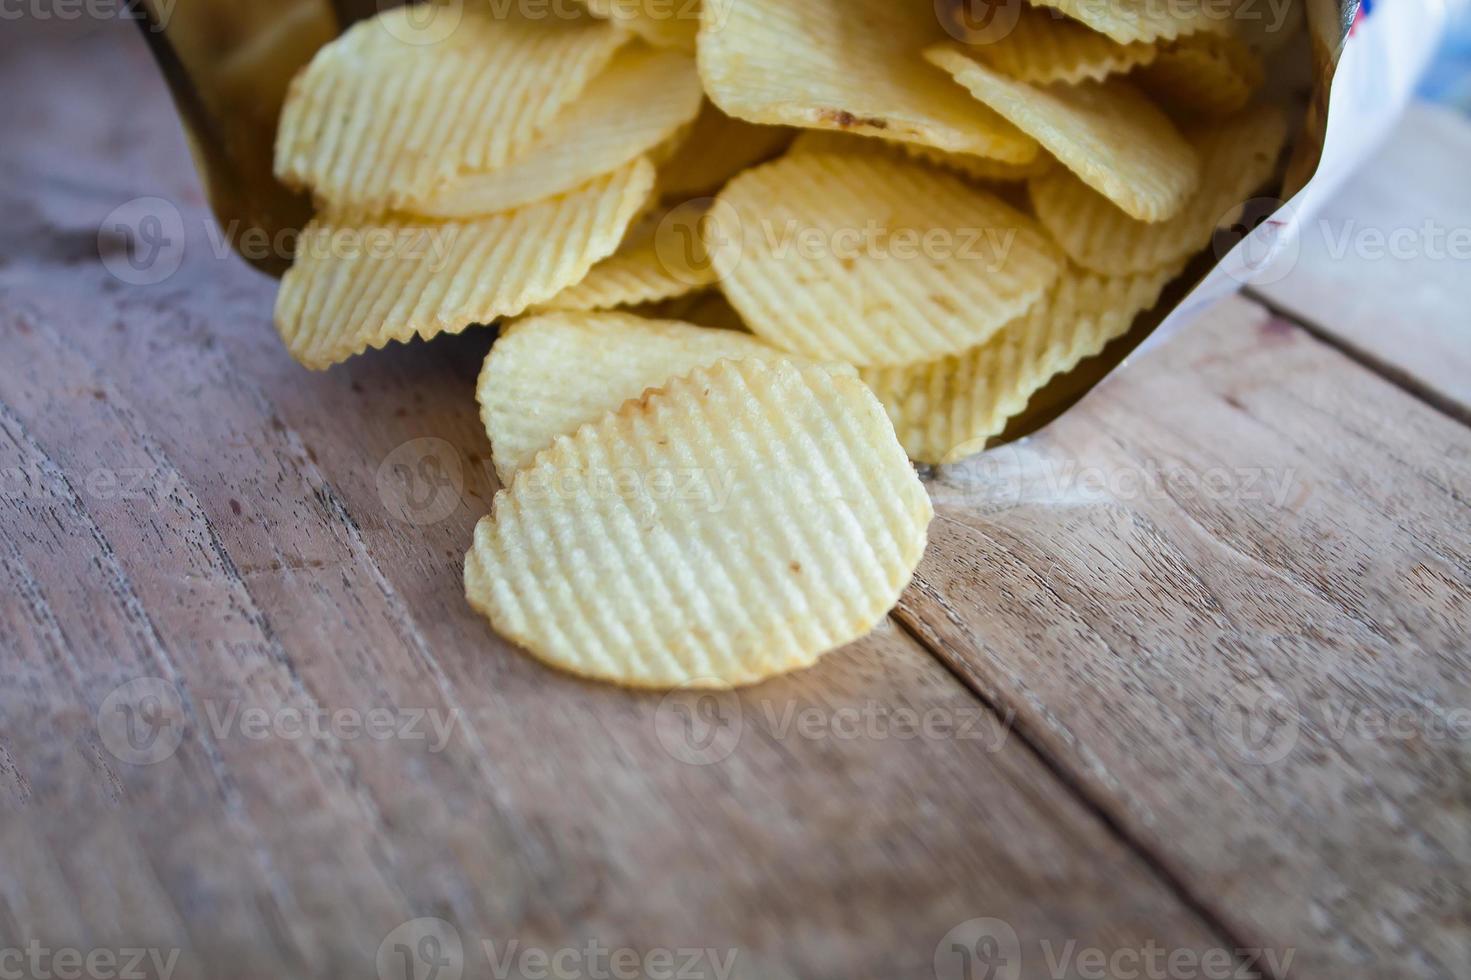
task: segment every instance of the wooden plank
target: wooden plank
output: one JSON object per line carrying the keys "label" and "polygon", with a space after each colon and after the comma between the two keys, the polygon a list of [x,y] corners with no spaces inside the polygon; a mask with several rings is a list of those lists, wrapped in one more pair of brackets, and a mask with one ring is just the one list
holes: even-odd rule
{"label": "wooden plank", "polygon": [[1037,438],[941,472],[934,488],[940,517],[919,581],[900,606],[904,621],[994,705],[1017,712],[1018,731],[1248,945],[1297,950],[1291,976],[1450,978],[1471,974],[1471,654],[1465,641],[1471,616],[1471,433],[1248,301],[1233,300],[1137,363]]}
{"label": "wooden plank", "polygon": [[1308,222],[1299,257],[1282,280],[1259,287],[1262,297],[1348,348],[1353,354],[1460,419],[1471,421],[1471,345],[1468,341],[1468,314],[1471,304],[1471,187],[1464,170],[1471,155],[1471,121],[1447,108],[1418,103],[1411,110],[1380,152],[1347,184],[1324,212]]}
{"label": "wooden plank", "polygon": [[[0,83],[37,94],[0,107],[9,172],[0,200],[11,219],[0,235],[0,633],[0,935],[85,948],[140,944],[183,953],[177,976],[371,976],[383,940],[403,921],[430,915],[457,925],[469,976],[489,973],[482,941],[542,948],[695,948],[737,953],[733,977],[896,977],[928,972],[950,929],[980,916],[1006,921],[1025,945],[1024,976],[1040,976],[1069,943],[1107,955],[1154,949],[1233,957],[1234,940],[1203,921],[964,686],[892,623],[813,670],[709,703],[628,693],[551,673],[498,639],[462,600],[462,552],[494,486],[471,392],[487,333],[368,355],[325,375],[292,365],[268,325],[273,285],[215,250],[172,114],[128,24],[9,50]],[[179,270],[155,286],[125,285],[98,263],[98,226],[117,203],[159,193],[180,210],[189,242]],[[375,709],[390,719],[393,737],[372,738],[351,726]],[[137,709],[142,728],[115,728],[118,707]],[[441,744],[422,719],[449,721]],[[439,497],[446,466],[463,480]],[[325,714],[325,737],[298,724]]]}

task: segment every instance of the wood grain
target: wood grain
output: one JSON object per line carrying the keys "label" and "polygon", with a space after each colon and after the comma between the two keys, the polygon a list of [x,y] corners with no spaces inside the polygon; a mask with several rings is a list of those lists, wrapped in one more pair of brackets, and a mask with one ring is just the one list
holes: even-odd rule
{"label": "wood grain", "polygon": [[[1017,933],[1019,976],[1126,975],[1152,950],[1243,977],[1457,977],[1471,974],[1471,807],[1466,626],[1471,619],[1471,437],[1425,401],[1456,404],[1454,310],[1425,306],[1441,355],[1393,359],[1315,319],[1313,335],[1242,301],[1228,305],[1145,357],[1039,437],[935,474],[933,548],[893,622],[810,671],[710,702],[625,693],[554,674],[499,641],[461,598],[462,554],[496,484],[471,393],[489,331],[370,354],[322,375],[292,365],[268,323],[274,286],[228,253],[211,227],[164,92],[130,24],[48,24],[0,35],[0,84],[28,97],[0,100],[0,206],[0,711],[0,951],[36,938],[57,947],[180,950],[179,976],[373,976],[380,942],[408,919],[440,917],[459,930],[467,977],[491,972],[480,943],[734,950],[736,977],[929,977],[953,927],[980,917]],[[179,269],[155,285],[130,285],[129,242],[106,218],[118,204],[154,195],[177,210],[186,244]],[[120,740],[118,707],[144,709],[154,742]],[[395,731],[375,738],[351,726],[376,708]],[[327,715],[325,736],[278,727]]]}
{"label": "wood grain", "polygon": [[[10,52],[0,77],[39,96],[4,108],[0,123],[28,137],[3,149],[9,173],[0,282],[0,473],[0,719],[0,949],[38,938],[54,947],[180,949],[178,976],[372,976],[379,945],[401,922],[431,916],[453,923],[465,945],[465,975],[489,973],[481,941],[537,947],[709,948],[737,953],[735,977],[923,977],[949,929],[979,916],[1005,920],[1029,945],[1045,940],[1113,951],[1158,947],[1202,954],[1231,946],[972,693],[894,624],[804,673],[707,705],[623,692],[554,674],[500,641],[462,600],[462,554],[495,486],[471,391],[489,332],[367,355],[324,375],[291,364],[268,323],[274,285],[215,248],[172,114],[126,25]],[[157,194],[179,210],[188,246],[177,271],[156,285],[130,285],[108,270],[131,251],[103,221],[118,203]],[[379,710],[397,726],[416,713],[450,722],[447,740],[365,736],[339,720]],[[301,734],[297,723],[326,713],[328,735]],[[117,729],[119,707],[143,713],[145,726]],[[1045,961],[1032,949],[1024,975],[1044,976]],[[91,94],[82,101],[73,85],[91,71]]]}
{"label": "wood grain", "polygon": [[941,528],[900,613],[905,622],[993,704],[1017,712],[1018,730],[1247,945],[1296,950],[1293,976],[1452,978],[1471,972],[1471,711],[1471,652],[1465,643],[1471,615],[1471,433],[1350,362],[1303,331],[1240,299],[1222,307],[1129,369],[1035,440],[942,472],[934,488]]}
{"label": "wood grain", "polygon": [[1465,163],[1471,156],[1471,123],[1448,108],[1415,104],[1379,153],[1344,187],[1337,199],[1307,223],[1300,254],[1281,280],[1259,287],[1262,296],[1443,410],[1471,424],[1471,282],[1471,181],[1466,180]]}

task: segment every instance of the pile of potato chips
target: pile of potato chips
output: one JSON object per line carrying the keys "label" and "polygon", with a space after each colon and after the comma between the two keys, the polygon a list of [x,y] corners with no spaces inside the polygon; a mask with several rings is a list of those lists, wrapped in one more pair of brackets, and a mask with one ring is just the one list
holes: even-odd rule
{"label": "pile of potato chips", "polygon": [[1289,128],[1283,110],[1260,97],[1266,63],[1296,31],[1298,21],[1246,0],[709,0],[583,0],[583,6],[461,0],[387,10],[330,42],[294,80],[279,124],[275,170],[283,183],[312,192],[318,210],[282,283],[275,320],[287,347],[302,364],[321,369],[374,346],[499,322],[477,391],[502,489],[466,557],[466,594],[499,631],[549,663],[586,676],[643,687],[733,687],[799,667],[869,631],[895,604],[923,554],[931,506],[911,463],[947,463],[982,450],[1045,384],[1123,335],[1241,205],[1275,176]]}

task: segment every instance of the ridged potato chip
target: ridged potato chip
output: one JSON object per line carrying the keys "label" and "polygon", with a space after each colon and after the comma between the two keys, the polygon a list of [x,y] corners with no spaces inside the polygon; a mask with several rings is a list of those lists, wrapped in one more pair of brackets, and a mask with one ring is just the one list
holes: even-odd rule
{"label": "ridged potato chip", "polygon": [[1164,286],[1180,271],[1178,267],[1134,277],[1109,278],[1074,268],[1064,273],[1045,301],[980,346],[956,356],[905,368],[861,369],[860,376],[882,402],[909,457],[919,463],[949,464],[983,450],[990,439],[1004,431],[1008,419],[1024,410],[1031,396],[1052,378],[1102,350],[1108,342],[1127,332],[1137,314],[1155,305]]}
{"label": "ridged potato chip", "polygon": [[292,355],[308,368],[323,368],[369,348],[418,336],[426,338],[520,313],[583,278],[594,263],[612,253],[652,192],[655,168],[646,160],[640,159],[569,194],[485,218],[462,222],[390,217],[369,223],[341,222],[330,213],[316,218],[301,235],[293,267],[284,275],[276,304],[276,326]]}
{"label": "ridged potato chip", "polygon": [[700,20],[701,0],[579,0],[582,4],[597,16],[612,20],[621,27],[632,32],[647,42],[660,47],[676,49],[690,54],[694,53]]}
{"label": "ridged potato chip", "polygon": [[1199,183],[1199,169],[1194,152],[1169,119],[1135,88],[1119,79],[1070,85],[1033,86],[1013,80],[976,61],[966,50],[949,44],[928,48],[924,56],[949,72],[974,95],[1038,139],[1056,159],[1136,219],[1159,222],[1178,212]]}
{"label": "ridged potato chip", "polygon": [[469,218],[507,210],[567,191],[655,150],[694,119],[704,98],[693,59],[683,54],[635,44],[622,49],[601,74],[590,82],[581,97],[562,111],[527,150],[501,168],[487,172],[465,172],[451,180],[429,199],[408,205],[414,213],[437,218]]}
{"label": "ridged potato chip", "polygon": [[1137,81],[1150,95],[1178,114],[1187,117],[1202,115],[1221,117],[1241,111],[1264,82],[1264,65],[1246,43],[1231,36],[1204,34],[1183,38],[1162,48],[1155,62],[1137,72]]}
{"label": "ridged potato chip", "polygon": [[711,214],[707,243],[724,292],[753,331],[776,345],[813,358],[863,366],[904,364],[936,359],[977,345],[1040,300],[1060,271],[1059,253],[1032,219],[1005,205],[993,194],[937,169],[879,154],[803,153],[786,157],[743,174],[723,189]]}
{"label": "ridged potato chip", "polygon": [[824,130],[805,130],[792,143],[788,153],[889,153],[935,166],[975,181],[989,183],[1022,181],[1048,171],[1052,158],[1042,153],[1030,164],[1011,164],[969,154],[950,153],[920,144],[886,140],[855,134]]}
{"label": "ridged potato chip", "polygon": [[790,127],[755,124],[730,117],[707,100],[686,136],[670,159],[660,165],[658,181],[660,195],[667,200],[681,201],[714,193],[736,174],[776,156],[791,142],[794,132]]}
{"label": "ridged potato chip", "polygon": [[1032,0],[1040,5],[1053,8],[1120,43],[1165,41],[1204,31],[1220,32],[1228,29],[1231,12],[1211,0]]}
{"label": "ridged potato chip", "polygon": [[556,312],[525,318],[505,328],[487,356],[476,388],[481,414],[490,439],[497,474],[504,485],[559,435],[575,433],[584,423],[593,422],[651,388],[658,388],[670,379],[728,358],[782,357],[783,353],[747,334],[705,328],[675,321],[654,321],[624,313]]}
{"label": "ridged potato chip", "polygon": [[879,403],[860,381],[817,367],[749,358],[694,371],[557,440],[495,497],[492,513],[478,524],[465,564],[466,595],[497,631],[548,664],[579,675],[639,688],[730,688],[807,666],[828,651],[864,636],[893,607],[923,554],[932,508]]}
{"label": "ridged potato chip", "polygon": [[1070,173],[1060,170],[1033,180],[1029,189],[1039,220],[1073,261],[1088,269],[1114,276],[1145,272],[1180,261],[1208,245],[1213,231],[1223,218],[1244,203],[1272,175],[1286,137],[1286,122],[1282,110],[1267,105],[1220,123],[1201,125],[1189,133],[1202,165],[1202,184],[1180,212],[1166,221],[1153,224],[1135,221]]}
{"label": "ridged potato chip", "polygon": [[699,40],[699,66],[708,96],[728,114],[754,122],[842,130],[931,145],[952,152],[968,152],[1014,163],[1029,163],[1039,152],[1035,141],[995,113],[969,99],[939,72],[916,56],[919,49],[944,37],[931,4],[872,0],[723,0],[706,4]]}
{"label": "ridged potato chip", "polygon": [[1060,82],[1074,84],[1086,80],[1100,81],[1110,75],[1129,71],[1154,59],[1157,49],[1153,43],[1138,41],[1120,43],[1078,21],[1064,17],[1054,11],[1029,5],[1019,5],[1016,24],[1003,34],[990,23],[973,29],[964,15],[955,17],[954,32],[974,56],[1015,80],[1037,84]]}
{"label": "ridged potato chip", "polygon": [[546,310],[595,310],[657,302],[674,298],[709,287],[716,282],[716,271],[705,249],[701,227],[706,217],[708,201],[696,201],[648,214],[631,229],[615,253],[593,267],[585,278],[541,305]]}
{"label": "ridged potato chip", "polygon": [[[275,150],[275,174],[288,186],[306,189],[339,212],[383,213],[427,198],[461,171],[493,171],[515,158],[603,69],[627,35],[597,18],[527,18],[512,4],[501,17],[478,5],[447,6],[425,21],[424,6],[413,5],[390,10],[355,25],[321,50],[292,84],[282,112]],[[435,23],[455,24],[442,38],[432,27]]]}

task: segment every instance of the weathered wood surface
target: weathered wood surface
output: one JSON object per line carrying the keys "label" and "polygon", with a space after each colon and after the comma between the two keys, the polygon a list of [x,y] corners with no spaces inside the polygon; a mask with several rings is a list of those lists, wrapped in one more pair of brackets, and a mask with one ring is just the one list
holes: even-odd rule
{"label": "weathered wood surface", "polygon": [[1246,945],[1297,949],[1294,975],[1458,977],[1471,970],[1471,652],[1466,641],[1471,612],[1471,432],[1359,367],[1309,334],[1243,300],[1233,300],[1144,359],[1034,441],[946,471],[933,487],[941,524],[900,617],[992,703],[1016,713],[1018,729]]}
{"label": "weathered wood surface", "polygon": [[[324,375],[291,364],[268,325],[273,285],[218,250],[161,85],[127,24],[0,36],[0,84],[28,95],[2,103],[0,269],[0,951],[37,937],[52,947],[180,949],[177,976],[374,976],[379,946],[400,923],[423,916],[453,921],[464,944],[464,976],[492,975],[483,942],[541,948],[706,949],[696,975],[714,975],[733,950],[735,977],[932,977],[935,953],[963,977],[946,932],[969,919],[1020,945],[1020,976],[1053,976],[1052,959],[1096,950],[1062,975],[1126,975],[1154,951],[1243,976],[1253,946],[1269,950],[1271,977],[1466,976],[1471,970],[1467,659],[1471,435],[1308,333],[1239,300],[1162,346],[1036,440],[936,474],[933,548],[893,621],[810,671],[708,702],[629,694],[553,674],[499,641],[461,599],[462,553],[495,485],[470,392],[487,333],[367,355]],[[126,245],[103,220],[115,206],[154,194],[178,207],[189,245],[178,272],[156,285],[127,284]],[[369,737],[349,725],[375,707],[417,737]],[[342,712],[329,737],[300,736],[291,725],[323,711]],[[128,742],[118,707],[142,708],[154,741]]]}
{"label": "weathered wood surface", "polygon": [[1465,169],[1471,157],[1471,128],[1463,117],[1447,108],[1416,104],[1374,159],[1349,181],[1336,201],[1309,222],[1299,257],[1280,281],[1260,285],[1260,294],[1398,382],[1471,424],[1471,182]]}

